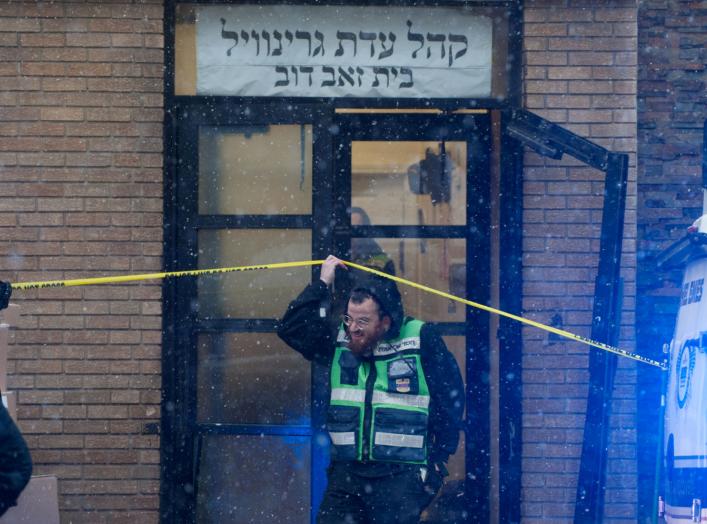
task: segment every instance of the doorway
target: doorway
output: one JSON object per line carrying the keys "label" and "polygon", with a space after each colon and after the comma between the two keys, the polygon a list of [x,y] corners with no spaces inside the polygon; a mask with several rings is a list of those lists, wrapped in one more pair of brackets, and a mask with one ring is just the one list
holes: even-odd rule
{"label": "doorway", "polygon": [[[355,262],[461,297],[473,297],[488,304],[491,282],[490,184],[491,140],[490,115],[485,111],[463,114],[357,112],[340,110],[335,117],[335,147],[334,240],[336,252]],[[450,473],[443,490],[423,516],[422,523],[468,523],[474,519],[467,508],[486,506],[489,489],[487,464],[490,438],[488,392],[489,317],[455,302],[400,284],[405,314],[436,324],[460,368],[466,387],[466,413],[458,451],[450,459],[448,466]]]}
{"label": "doorway", "polygon": [[[175,179],[167,190],[171,236],[167,240],[166,269],[225,267],[322,258],[329,252],[453,294],[488,304],[491,285],[491,201],[490,197],[491,119],[489,113],[363,112],[335,110],[332,105],[279,103],[236,105],[217,100],[188,103],[178,109]],[[322,426],[328,396],[321,371],[285,346],[276,336],[277,321],[289,303],[319,271],[307,268],[229,274],[165,282],[165,371],[162,457],[163,477],[163,520],[211,523],[275,521],[296,524],[312,523],[325,485],[328,442]],[[490,467],[489,378],[489,315],[401,285],[406,313],[436,324],[465,377],[467,408],[459,451],[450,460],[448,486],[423,517],[428,523],[485,521],[488,508]]]}

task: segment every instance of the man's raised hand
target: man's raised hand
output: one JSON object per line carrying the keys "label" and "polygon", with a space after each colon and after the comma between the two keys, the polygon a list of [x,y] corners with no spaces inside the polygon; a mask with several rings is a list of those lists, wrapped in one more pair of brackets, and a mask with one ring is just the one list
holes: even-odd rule
{"label": "man's raised hand", "polygon": [[320,274],[320,280],[324,282],[328,287],[334,282],[335,278],[335,273],[336,267],[342,267],[346,269],[348,268],[346,266],[340,259],[330,254],[322,264]]}

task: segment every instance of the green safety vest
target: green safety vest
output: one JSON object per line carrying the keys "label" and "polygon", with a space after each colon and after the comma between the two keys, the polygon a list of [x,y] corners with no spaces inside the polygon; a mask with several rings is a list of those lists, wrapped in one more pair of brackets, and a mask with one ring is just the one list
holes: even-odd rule
{"label": "green safety vest", "polygon": [[343,343],[347,341],[344,330],[340,328],[331,368],[331,393],[326,426],[332,442],[332,458],[336,460],[364,460],[411,463],[427,463],[427,434],[430,394],[421,363],[420,346],[420,331],[424,323],[407,317],[397,338],[383,341],[376,347],[370,360],[359,360]]}

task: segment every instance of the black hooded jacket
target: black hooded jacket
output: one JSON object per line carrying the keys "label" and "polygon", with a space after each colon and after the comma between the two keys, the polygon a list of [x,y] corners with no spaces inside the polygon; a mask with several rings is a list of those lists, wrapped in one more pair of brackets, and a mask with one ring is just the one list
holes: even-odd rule
{"label": "black hooded jacket", "polygon": [[32,471],[32,463],[29,451],[23,437],[4,405],[0,404],[0,515],[4,514],[9,508],[15,505],[20,494],[29,481]]}
{"label": "black hooded jacket", "polygon": [[[425,323],[421,332],[421,361],[430,393],[429,422],[428,434],[431,444],[429,459],[430,463],[444,462],[456,451],[464,406],[464,386],[457,363],[434,326]],[[329,289],[320,279],[308,286],[289,306],[280,324],[278,331],[279,337],[308,360],[318,362],[329,369],[335,348],[336,334],[326,308],[331,298]],[[402,322],[402,310],[399,293],[379,284],[371,290],[386,311],[394,321]],[[355,285],[369,289],[376,282],[367,282]]]}
{"label": "black hooded jacket", "polygon": [[[0,516],[4,514],[9,508],[15,505],[18,497],[29,481],[32,471],[32,460],[25,441],[4,405],[0,402]],[[8,305],[12,290],[10,283],[0,281],[0,310],[5,309]]]}

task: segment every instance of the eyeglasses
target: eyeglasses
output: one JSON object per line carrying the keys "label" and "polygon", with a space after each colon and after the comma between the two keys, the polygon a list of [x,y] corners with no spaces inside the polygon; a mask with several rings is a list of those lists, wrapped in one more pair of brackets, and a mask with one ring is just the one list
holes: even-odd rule
{"label": "eyeglasses", "polygon": [[342,321],[345,326],[350,327],[354,324],[357,324],[359,327],[364,328],[370,324],[371,318],[363,317],[356,319],[346,314],[342,316]]}

